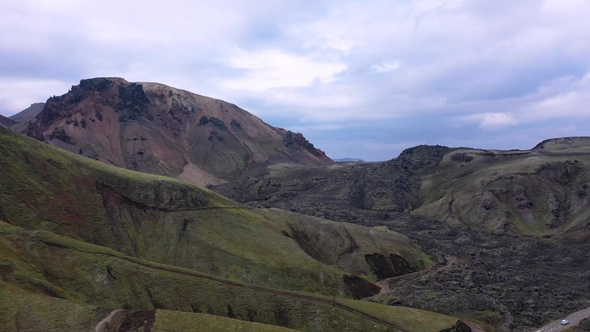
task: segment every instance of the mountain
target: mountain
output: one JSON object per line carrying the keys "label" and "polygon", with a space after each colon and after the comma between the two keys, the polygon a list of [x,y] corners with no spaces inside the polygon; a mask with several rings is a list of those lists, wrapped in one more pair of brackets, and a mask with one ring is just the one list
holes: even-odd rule
{"label": "mountain", "polygon": [[11,116],[10,119],[17,122],[27,122],[35,118],[43,109],[45,105],[45,103],[33,103],[33,104],[24,110],[16,114]]}
{"label": "mountain", "polygon": [[[270,126],[234,105],[155,83],[132,83],[114,77],[84,80],[63,96],[50,98],[36,118],[4,127],[25,132],[46,144],[0,129],[0,294],[0,330],[34,329],[29,326],[55,326],[66,321],[85,330],[115,325],[171,330],[192,324],[250,330],[273,330],[278,326],[306,330],[352,330],[466,331],[470,328],[455,317],[460,317],[477,331],[528,331],[588,306],[590,216],[587,211],[590,176],[590,137],[551,138],[528,150],[497,150],[421,145],[404,150],[397,158],[383,162],[333,162],[301,135]],[[30,306],[38,309],[30,321],[19,314]],[[63,309],[59,315],[50,315],[47,310],[55,305]]]}
{"label": "mountain", "polygon": [[[52,329],[97,330],[120,324],[135,329],[185,330],[197,323],[207,331],[223,325],[230,329],[281,330],[270,325],[303,330],[344,330],[464,331],[469,328],[455,317],[405,307],[395,307],[355,300],[378,293],[382,287],[375,284],[378,280],[423,271],[433,266],[433,261],[410,238],[382,227],[369,227],[335,222],[276,209],[256,209],[239,204],[202,187],[173,178],[117,168],[0,128],[0,189],[0,331]],[[234,319],[262,324],[239,322]]]}
{"label": "mountain", "polygon": [[7,128],[11,127],[12,125],[16,124],[16,122],[12,120],[1,115],[0,116],[0,127]]}
{"label": "mountain", "polygon": [[588,284],[587,272],[590,268],[590,254],[587,250],[590,224],[588,189],[590,182],[590,137],[571,137],[545,140],[530,150],[492,150],[423,145],[404,150],[397,158],[381,163],[341,163],[312,169],[290,165],[273,165],[270,172],[213,187],[215,191],[253,207],[281,208],[304,214],[368,226],[385,226],[414,240],[434,259],[438,267],[421,276],[402,276],[391,279],[391,291],[386,295],[373,296],[373,301],[411,306],[469,318],[484,323],[490,330],[511,331],[533,330],[547,322],[586,307],[590,297],[585,290]]}
{"label": "mountain", "polygon": [[359,158],[355,158],[345,157],[346,158],[342,158],[334,159],[335,162],[364,162],[363,160]]}
{"label": "mountain", "polygon": [[218,184],[241,175],[247,170],[263,165],[281,162],[308,165],[328,165],[334,162],[321,151],[317,149],[300,134],[270,126],[251,114],[232,104],[156,83],[131,83],[119,78],[95,78],[83,80],[64,95],[48,99],[40,113],[27,124],[26,134],[37,139],[76,153],[117,166],[149,173],[173,176],[200,184]]}
{"label": "mountain", "polygon": [[12,130],[16,132],[25,132],[29,122],[33,120],[42,110],[45,104],[46,103],[33,103],[31,106],[20,112],[10,117],[10,120],[15,121],[8,127]]}

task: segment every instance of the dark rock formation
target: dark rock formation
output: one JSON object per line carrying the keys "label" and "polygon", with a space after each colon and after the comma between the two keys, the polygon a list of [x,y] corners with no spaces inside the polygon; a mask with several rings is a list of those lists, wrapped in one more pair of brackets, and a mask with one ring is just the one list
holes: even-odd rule
{"label": "dark rock formation", "polygon": [[356,276],[345,276],[343,279],[346,286],[349,292],[353,298],[358,299],[365,298],[379,293],[381,288],[378,286],[369,282],[366,280]]}
{"label": "dark rock formation", "polygon": [[391,254],[387,257],[379,253],[369,254],[365,255],[365,259],[370,267],[373,273],[380,279],[384,279],[388,278],[402,275],[410,273],[417,271],[417,269],[411,267],[408,261],[399,255]]}

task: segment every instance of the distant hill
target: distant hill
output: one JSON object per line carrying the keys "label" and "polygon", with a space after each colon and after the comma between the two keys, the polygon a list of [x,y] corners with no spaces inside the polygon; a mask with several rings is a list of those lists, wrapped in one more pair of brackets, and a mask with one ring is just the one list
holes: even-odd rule
{"label": "distant hill", "polygon": [[33,103],[31,106],[20,112],[14,115],[10,116],[10,119],[15,121],[18,122],[27,122],[33,119],[43,110],[45,103]]}
{"label": "distant hill", "polygon": [[0,116],[0,126],[4,128],[8,128],[15,124],[16,124],[16,122],[12,120],[1,115]]}
{"label": "distant hill", "polygon": [[67,150],[120,167],[151,173],[174,176],[200,184],[221,183],[242,174],[247,170],[261,165],[282,162],[304,165],[328,165],[334,162],[321,151],[316,148],[300,134],[271,126],[236,105],[156,83],[132,83],[120,78],[96,78],[83,80],[64,95],[48,99],[41,112],[28,123],[25,133],[30,136]]}
{"label": "distant hill", "polygon": [[359,158],[352,158],[346,157],[344,158],[338,158],[333,160],[336,162],[363,162],[365,161]]}

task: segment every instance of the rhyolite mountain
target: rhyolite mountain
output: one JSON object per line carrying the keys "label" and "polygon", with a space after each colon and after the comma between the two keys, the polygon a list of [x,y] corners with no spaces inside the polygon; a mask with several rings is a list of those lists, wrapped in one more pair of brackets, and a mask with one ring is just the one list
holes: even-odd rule
{"label": "rhyolite mountain", "polygon": [[328,165],[334,162],[321,151],[317,149],[300,134],[268,125],[258,118],[233,104],[156,83],[132,83],[120,78],[95,78],[83,80],[64,95],[49,98],[37,116],[28,122],[23,132],[32,137],[70,151],[117,166],[140,171],[177,177],[201,184],[217,184],[233,178],[258,165],[282,162],[310,165]]}
{"label": "rhyolite mountain", "polygon": [[383,227],[368,227],[331,221],[276,209],[254,209],[232,201],[205,188],[173,178],[127,170],[102,163],[0,128],[0,331],[42,330],[111,331],[191,331],[197,327],[201,330],[285,331],[282,327],[307,331],[468,331],[469,327],[456,318],[423,310],[356,300],[379,292],[383,288],[375,284],[380,279],[423,271],[433,266],[433,261],[409,238]]}

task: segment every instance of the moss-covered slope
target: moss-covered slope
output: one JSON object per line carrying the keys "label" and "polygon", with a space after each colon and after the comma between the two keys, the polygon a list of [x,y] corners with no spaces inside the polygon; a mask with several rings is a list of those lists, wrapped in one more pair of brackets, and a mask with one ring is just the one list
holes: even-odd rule
{"label": "moss-covered slope", "polygon": [[456,149],[446,154],[434,172],[423,178],[421,192],[423,204],[412,213],[450,222],[460,222],[471,227],[503,232],[550,236],[557,235],[580,240],[585,239],[590,235],[587,231],[590,175],[590,138],[564,138],[545,141],[533,149],[524,151],[497,151],[470,149]]}
{"label": "moss-covered slope", "polygon": [[[153,319],[154,309],[161,309],[191,313],[195,312],[311,331],[328,330],[332,331],[359,330],[385,331],[397,329],[411,331],[437,331],[455,326],[458,322],[455,318],[408,308],[392,307],[371,303],[276,289],[242,283],[187,269],[151,262],[121,254],[111,249],[89,244],[45,231],[29,231],[0,221],[0,244],[2,277],[0,291],[3,301],[0,317],[0,330],[15,330],[36,324],[57,329],[60,323],[70,328],[96,326],[112,312],[106,308],[121,308],[127,310],[126,315],[135,314],[138,309]],[[175,325],[180,330],[191,330],[190,325],[203,317],[162,311],[155,313],[155,325]],[[20,316],[27,311],[35,312],[23,320]],[[222,319],[220,324],[243,324]],[[210,324],[215,324],[216,318],[210,317]]]}

